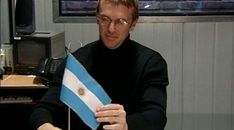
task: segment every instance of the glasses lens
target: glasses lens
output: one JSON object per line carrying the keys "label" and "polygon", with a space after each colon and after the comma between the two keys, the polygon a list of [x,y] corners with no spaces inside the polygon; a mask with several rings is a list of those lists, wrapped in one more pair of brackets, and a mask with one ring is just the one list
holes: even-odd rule
{"label": "glasses lens", "polygon": [[109,26],[110,25],[112,21],[114,22],[116,28],[120,28],[125,26],[129,24],[128,23],[127,21],[123,19],[119,19],[115,20],[114,21],[110,19],[109,17],[105,16],[98,16],[97,18],[101,25],[105,26]]}
{"label": "glasses lens", "polygon": [[119,19],[115,21],[115,25],[119,27],[124,26],[125,26],[129,23],[125,20],[123,19]]}
{"label": "glasses lens", "polygon": [[98,19],[101,24],[105,26],[109,26],[109,25],[112,21],[112,20],[105,16],[99,16]]}

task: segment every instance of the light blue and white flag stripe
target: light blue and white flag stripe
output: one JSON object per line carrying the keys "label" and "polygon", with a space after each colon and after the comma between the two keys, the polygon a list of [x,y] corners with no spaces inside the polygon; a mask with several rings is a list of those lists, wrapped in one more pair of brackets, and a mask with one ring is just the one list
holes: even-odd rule
{"label": "light blue and white flag stripe", "polygon": [[[61,90],[60,99],[63,102],[79,115],[82,120],[91,128],[94,130],[99,126],[99,123],[97,122],[96,121],[94,113],[96,110],[97,106],[100,106],[105,105],[111,103],[111,99],[110,98],[103,89],[88,73],[84,67],[80,64],[78,60],[77,60],[69,53],[67,57],[66,66],[63,77],[63,81]],[[81,94],[79,91],[82,90]]]}

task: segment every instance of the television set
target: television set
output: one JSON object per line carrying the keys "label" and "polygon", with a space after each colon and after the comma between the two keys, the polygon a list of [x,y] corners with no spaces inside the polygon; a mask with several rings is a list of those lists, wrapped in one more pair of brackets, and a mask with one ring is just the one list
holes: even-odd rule
{"label": "television set", "polygon": [[64,58],[66,54],[65,45],[65,36],[64,32],[35,32],[35,33],[28,35],[17,35],[14,39],[13,49],[14,61],[14,72],[18,74],[32,74],[35,68],[39,65],[40,61],[46,58]]}

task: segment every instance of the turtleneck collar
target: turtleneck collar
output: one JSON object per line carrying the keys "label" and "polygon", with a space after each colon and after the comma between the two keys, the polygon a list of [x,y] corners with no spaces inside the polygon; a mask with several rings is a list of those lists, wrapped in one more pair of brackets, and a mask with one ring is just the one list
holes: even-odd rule
{"label": "turtleneck collar", "polygon": [[111,49],[107,48],[101,40],[100,39],[97,45],[97,51],[100,53],[98,54],[102,53],[105,54],[103,53],[108,54],[120,54],[124,53],[123,54],[128,51],[129,51],[130,41],[130,37],[129,35],[119,47],[115,49]]}

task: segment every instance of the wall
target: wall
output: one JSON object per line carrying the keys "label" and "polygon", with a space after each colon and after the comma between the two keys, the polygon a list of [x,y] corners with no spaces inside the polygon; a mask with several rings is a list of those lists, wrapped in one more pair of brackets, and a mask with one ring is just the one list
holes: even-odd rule
{"label": "wall", "polygon": [[133,38],[158,51],[165,57],[168,63],[170,84],[167,89],[168,91],[168,119],[167,130],[231,130],[234,128],[233,123],[233,114],[234,110],[233,107],[234,103],[233,99],[234,67],[234,22],[205,22],[203,23],[165,23],[139,24],[134,33]]}
{"label": "wall", "polygon": [[[167,88],[168,94],[168,122],[165,130],[230,130],[234,129],[234,75],[234,22],[190,22],[188,23],[139,23],[131,36],[135,40],[161,53],[166,60],[168,64],[170,84]],[[98,29],[96,23],[72,23],[74,24],[53,23],[52,18],[52,0],[36,0],[36,26],[37,30],[44,30],[65,31],[66,35],[66,44],[72,43],[71,49],[74,50],[80,47],[80,42],[86,44],[98,38]]]}

